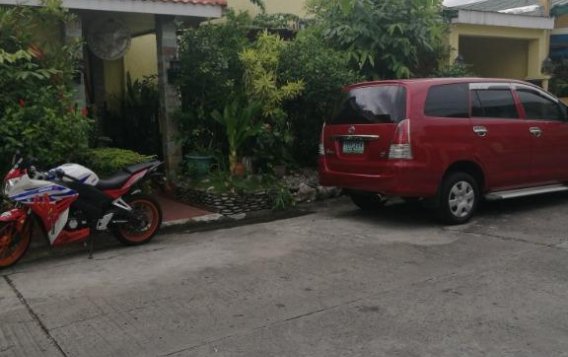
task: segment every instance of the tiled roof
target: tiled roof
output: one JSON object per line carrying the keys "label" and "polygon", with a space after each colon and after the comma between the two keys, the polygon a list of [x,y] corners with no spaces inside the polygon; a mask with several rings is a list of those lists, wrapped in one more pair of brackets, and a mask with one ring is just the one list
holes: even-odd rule
{"label": "tiled roof", "polygon": [[168,3],[184,4],[203,5],[224,6],[228,5],[226,0],[144,0],[147,1],[161,2]]}

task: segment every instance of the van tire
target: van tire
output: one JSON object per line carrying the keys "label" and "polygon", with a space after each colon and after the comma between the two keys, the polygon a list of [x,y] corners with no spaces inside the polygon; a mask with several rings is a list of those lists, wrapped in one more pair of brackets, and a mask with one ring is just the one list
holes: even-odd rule
{"label": "van tire", "polygon": [[472,218],[476,211],[479,203],[480,196],[478,182],[470,175],[463,172],[454,172],[448,174],[444,179],[441,186],[438,199],[438,214],[443,223],[451,225],[457,225],[466,223]]}
{"label": "van tire", "polygon": [[365,211],[374,211],[378,210],[384,206],[385,200],[384,198],[375,194],[364,194],[352,193],[350,195],[352,202],[362,210]]}

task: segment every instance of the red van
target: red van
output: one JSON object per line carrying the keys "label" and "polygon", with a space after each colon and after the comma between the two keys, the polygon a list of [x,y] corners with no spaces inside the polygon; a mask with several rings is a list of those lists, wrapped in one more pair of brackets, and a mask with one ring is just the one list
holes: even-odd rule
{"label": "red van", "polygon": [[319,171],[321,184],[342,187],[349,193],[354,203],[362,209],[374,209],[383,202],[386,195],[411,199],[423,198],[435,204],[445,222],[452,224],[466,223],[473,215],[481,198],[502,199],[568,190],[568,116],[566,106],[556,98],[538,87],[522,81],[478,78],[451,78],[369,82],[352,85],[344,89],[344,98],[334,116],[327,121],[322,130]]}

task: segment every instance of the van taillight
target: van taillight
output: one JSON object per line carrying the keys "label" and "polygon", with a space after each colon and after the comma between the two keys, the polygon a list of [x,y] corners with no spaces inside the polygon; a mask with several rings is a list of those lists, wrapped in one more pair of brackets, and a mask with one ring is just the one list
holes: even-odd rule
{"label": "van taillight", "polygon": [[325,122],[322,127],[320,138],[320,142],[318,147],[318,151],[320,156],[324,156],[325,155],[324,140],[325,126]]}
{"label": "van taillight", "polygon": [[389,159],[398,159],[409,160],[413,159],[410,134],[410,119],[405,119],[400,122],[397,127],[394,134],[393,139],[390,146],[389,153]]}

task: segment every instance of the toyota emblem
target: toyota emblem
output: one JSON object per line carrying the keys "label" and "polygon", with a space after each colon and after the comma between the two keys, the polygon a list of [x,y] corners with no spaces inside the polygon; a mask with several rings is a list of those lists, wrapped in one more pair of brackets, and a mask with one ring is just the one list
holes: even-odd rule
{"label": "toyota emblem", "polygon": [[354,134],[356,130],[355,126],[351,126],[348,130],[349,135],[350,134]]}

